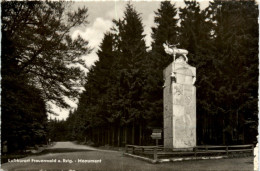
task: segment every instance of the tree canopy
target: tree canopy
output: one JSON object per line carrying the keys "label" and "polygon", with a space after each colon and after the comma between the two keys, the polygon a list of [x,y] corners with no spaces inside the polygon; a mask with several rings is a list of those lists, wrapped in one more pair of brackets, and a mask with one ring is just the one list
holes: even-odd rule
{"label": "tree canopy", "polygon": [[36,87],[41,90],[40,96],[46,101],[50,101],[60,107],[68,107],[68,105],[64,99],[64,96],[72,98],[78,95],[78,89],[82,84],[82,80],[84,77],[84,73],[79,67],[79,65],[86,67],[85,62],[81,57],[84,55],[89,53],[91,49],[88,46],[88,42],[79,37],[73,41],[70,35],[71,29],[83,24],[87,24],[87,8],[82,8],[75,12],[67,10],[70,4],[66,2],[28,2],[2,2],[2,41],[6,43],[3,45],[2,62],[3,66],[2,75],[6,76],[13,73],[9,68],[15,68],[17,75],[23,75],[29,78],[28,83]]}
{"label": "tree canopy", "polygon": [[2,104],[1,108],[2,134],[2,142],[7,141],[12,150],[24,149],[27,146],[45,142],[46,138],[47,113],[54,113],[48,105],[50,102],[60,107],[68,108],[69,106],[65,100],[65,97],[72,98],[78,97],[80,92],[79,87],[83,86],[85,76],[83,70],[79,67],[86,67],[82,55],[88,54],[91,50],[88,46],[88,42],[79,37],[73,41],[70,35],[71,29],[83,24],[87,24],[87,8],[78,9],[77,11],[68,11],[69,2],[27,1],[13,2],[15,1],[6,1],[1,3],[2,15],[2,51],[1,58],[2,66],[1,70],[2,82]]}
{"label": "tree canopy", "polygon": [[[127,144],[152,145],[154,143],[150,136],[153,128],[163,128],[163,69],[173,61],[172,56],[165,54],[162,44],[166,42],[188,50],[189,64],[196,67],[197,73],[196,87],[197,117],[197,144],[238,144],[253,143],[257,134],[258,94],[258,43],[259,39],[258,26],[258,7],[255,1],[216,1],[210,2],[207,8],[201,10],[200,3],[193,1],[184,1],[185,6],[178,8],[169,1],[163,1],[155,14],[154,21],[155,25],[152,29],[152,49],[148,50],[145,41],[144,28],[141,15],[131,3],[127,4],[122,18],[113,21],[113,26],[110,31],[106,32],[97,52],[99,59],[89,70],[86,78],[81,68],[85,67],[85,62],[81,57],[91,51],[87,42],[80,37],[72,39],[70,35],[71,29],[87,23],[87,7],[72,12],[68,10],[70,3],[66,2],[2,2],[2,35],[4,44],[2,44],[2,119],[3,123],[2,130],[6,131],[2,139],[14,142],[13,137],[18,136],[21,142],[25,145],[31,140],[40,141],[47,135],[46,130],[54,134],[51,138],[86,141],[93,141],[95,145],[103,145],[108,144],[120,146]],[[46,114],[50,109],[47,102],[51,102],[61,107],[68,107],[64,97],[74,98],[79,97],[78,109],[70,112],[69,118],[65,121],[53,121],[46,126],[47,118]],[[80,94],[79,87],[83,85],[85,90]]]}
{"label": "tree canopy", "polygon": [[[257,108],[258,48],[258,28],[257,19],[258,15],[257,6],[254,1],[212,1],[207,8],[202,9],[197,1],[184,1],[185,6],[178,8],[169,1],[163,1],[155,14],[155,25],[152,29],[152,50],[147,51],[145,45],[141,17],[131,4],[127,5],[122,19],[114,20],[114,25],[110,33],[106,33],[100,47],[98,54],[100,60],[96,63],[87,77],[86,90],[81,96],[86,100],[80,101],[78,109],[72,114],[68,121],[73,118],[88,118],[83,130],[92,134],[86,134],[88,138],[99,144],[123,145],[127,143],[136,144],[153,144],[150,137],[152,128],[163,128],[163,122],[163,69],[172,62],[172,57],[165,53],[162,44],[167,41],[189,51],[189,64],[197,68],[197,79],[196,83],[197,91],[197,144],[215,144],[252,143],[257,133]],[[250,133],[251,140],[244,135]],[[79,119],[78,123],[83,122]]]}

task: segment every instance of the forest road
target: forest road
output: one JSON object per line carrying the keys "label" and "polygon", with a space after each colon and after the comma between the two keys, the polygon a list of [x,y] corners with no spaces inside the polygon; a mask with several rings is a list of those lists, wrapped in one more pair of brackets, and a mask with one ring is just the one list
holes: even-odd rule
{"label": "forest road", "polygon": [[88,146],[84,145],[80,145],[69,141],[65,142],[57,142],[52,146],[51,146],[48,148],[46,148],[50,150],[53,149],[70,149],[74,150],[72,149],[79,150],[98,150],[98,149]]}
{"label": "forest road", "polygon": [[102,150],[95,148],[83,145],[78,145],[71,142],[58,142],[54,145],[45,150],[45,154],[29,156],[18,161],[11,160],[5,164],[1,165],[1,169],[5,171],[28,171],[37,170],[46,171],[52,170],[59,171],[64,170],[69,171],[89,171],[87,170],[96,171],[156,171],[179,171],[186,170],[195,171],[202,170],[206,171],[210,170],[221,171],[233,170],[246,171],[244,170],[253,171],[253,157],[235,158],[226,159],[208,160],[185,161],[181,162],[154,164],[149,163],[136,159],[129,157],[123,155],[123,152],[106,150]]}

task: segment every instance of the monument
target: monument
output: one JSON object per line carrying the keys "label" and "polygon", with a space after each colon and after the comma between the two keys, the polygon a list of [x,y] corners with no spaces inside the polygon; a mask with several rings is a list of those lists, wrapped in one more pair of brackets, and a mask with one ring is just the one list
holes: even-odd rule
{"label": "monument", "polygon": [[167,148],[176,149],[191,148],[196,146],[196,88],[194,84],[196,80],[196,68],[189,65],[187,55],[189,51],[182,49],[178,49],[175,47],[164,43],[164,46],[166,53],[173,55],[174,60],[169,66],[165,68],[163,72],[165,84],[164,82],[164,86],[163,94],[164,98],[164,147]]}

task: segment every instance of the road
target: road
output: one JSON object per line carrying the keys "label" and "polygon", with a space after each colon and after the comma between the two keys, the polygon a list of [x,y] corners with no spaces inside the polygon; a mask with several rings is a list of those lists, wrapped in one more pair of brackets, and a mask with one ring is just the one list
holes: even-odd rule
{"label": "road", "polygon": [[[152,164],[136,159],[130,157],[124,156],[122,152],[113,151],[105,150],[100,150],[92,147],[80,145],[75,144],[71,142],[57,142],[55,145],[47,149],[47,154],[43,154],[38,156],[31,156],[22,159],[27,163],[15,162],[9,162],[2,165],[1,168],[6,171],[22,171],[39,170],[43,171],[48,170],[65,170],[76,171],[80,170],[85,171],[89,170],[94,171],[98,170],[103,171],[143,171],[141,170],[150,171],[164,171],[199,170],[203,170],[207,171],[212,170],[216,171],[222,170],[222,171],[226,170],[231,171],[229,170],[253,171],[253,157],[237,158],[229,159],[207,160],[187,161],[170,163]],[[40,163],[36,162],[40,161]],[[49,161],[49,163],[45,162]]]}
{"label": "road", "polygon": [[72,149],[79,150],[77,149],[86,150],[99,150],[95,148],[89,146],[76,144],[72,142],[57,142],[54,146],[50,146],[49,148],[46,148],[51,150],[52,149]]}

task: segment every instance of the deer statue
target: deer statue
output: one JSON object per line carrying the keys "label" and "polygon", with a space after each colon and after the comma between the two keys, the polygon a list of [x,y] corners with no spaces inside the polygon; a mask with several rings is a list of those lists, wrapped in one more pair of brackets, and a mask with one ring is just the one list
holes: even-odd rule
{"label": "deer statue", "polygon": [[188,51],[184,49],[179,49],[175,46],[177,45],[172,45],[168,44],[167,40],[166,43],[163,44],[164,49],[167,54],[173,55],[174,59],[175,62],[176,55],[181,55],[186,59],[184,59],[187,64],[188,60],[188,59],[186,55],[188,54]]}
{"label": "deer statue", "polygon": [[[173,55],[174,61],[174,62],[178,63],[182,63],[184,59],[185,64],[186,63],[188,62],[188,59],[186,55],[188,54],[188,51],[184,49],[179,49],[175,46],[177,45],[172,45],[168,44],[167,40],[166,43],[163,44],[164,49],[167,54],[172,55]],[[176,72],[172,72],[171,75],[171,80],[172,82],[176,82]],[[192,84],[194,85],[196,81],[196,77],[194,76],[192,76]],[[182,57],[180,57],[176,60],[175,61],[176,55],[180,55]],[[165,85],[162,87],[165,88]]]}

